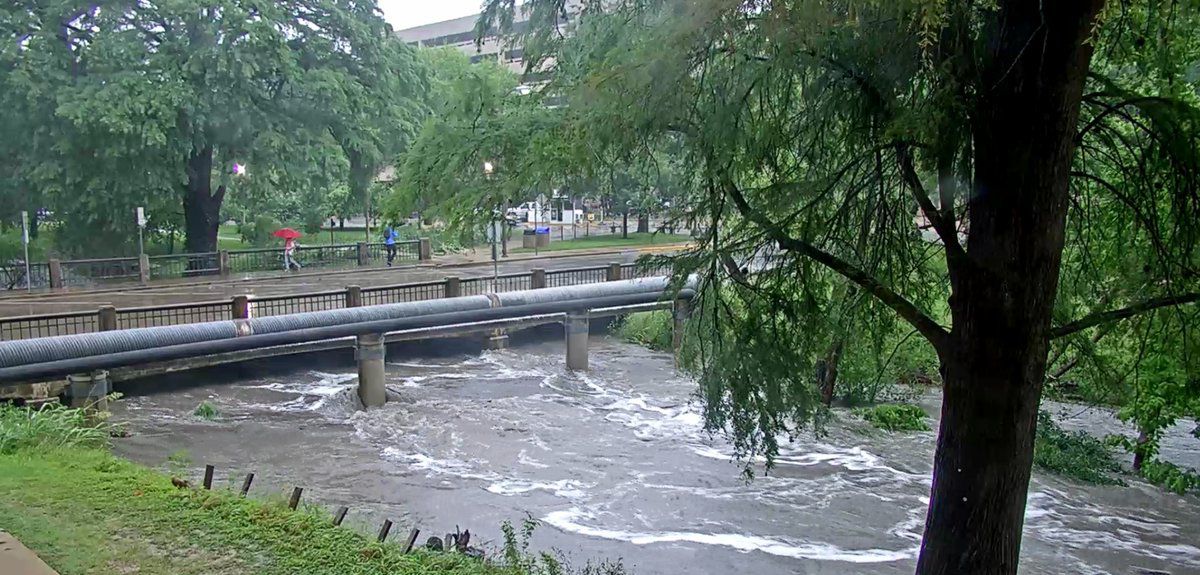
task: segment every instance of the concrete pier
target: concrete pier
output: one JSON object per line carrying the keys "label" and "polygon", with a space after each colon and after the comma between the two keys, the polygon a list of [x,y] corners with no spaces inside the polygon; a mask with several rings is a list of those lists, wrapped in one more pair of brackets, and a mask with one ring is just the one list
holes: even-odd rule
{"label": "concrete pier", "polygon": [[678,353],[681,349],[687,321],[690,315],[690,301],[683,299],[675,299],[673,306],[673,321],[672,348],[674,352]]}
{"label": "concrete pier", "polygon": [[89,373],[69,375],[64,392],[68,406],[72,408],[85,408],[89,411],[100,412],[107,411],[107,396],[111,390],[108,378],[108,371],[100,370]]}
{"label": "concrete pier", "polygon": [[588,370],[588,362],[589,315],[587,311],[568,313],[564,322],[566,346],[566,360],[567,368],[573,370]]}
{"label": "concrete pier", "polygon": [[382,334],[366,334],[357,336],[356,355],[359,375],[357,393],[365,408],[369,408],[383,406],[386,402],[385,371],[385,358],[386,348]]}
{"label": "concrete pier", "polygon": [[490,333],[484,343],[484,349],[489,350],[500,350],[507,349],[509,345],[509,337],[506,329],[496,329]]}

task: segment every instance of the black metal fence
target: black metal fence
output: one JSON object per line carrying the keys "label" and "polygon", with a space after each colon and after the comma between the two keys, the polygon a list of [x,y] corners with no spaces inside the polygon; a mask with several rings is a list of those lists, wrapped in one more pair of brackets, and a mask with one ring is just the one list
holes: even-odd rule
{"label": "black metal fence", "polygon": [[[107,329],[125,329],[227,320],[242,317],[260,317],[345,308],[351,303],[350,289],[311,293],[262,297],[242,296],[231,301],[213,301],[116,309],[106,307],[96,311],[61,313],[0,318],[0,340],[13,340],[101,331]],[[443,298],[456,293],[461,296],[603,282],[618,279],[663,275],[670,270],[661,267],[649,268],[632,264],[507,274],[495,277],[448,278],[444,281],[424,282],[362,288],[359,292],[359,305],[374,305]],[[177,270],[187,274],[186,265],[175,263]],[[239,299],[245,297],[245,307],[239,306]]]}
{"label": "black metal fence", "polygon": [[[30,263],[31,288],[88,287],[96,284],[198,276],[283,270],[284,250],[278,247],[150,256],[146,258],[147,266],[143,271],[140,257],[130,257],[48,261]],[[296,249],[295,258],[303,267],[326,268],[361,266],[383,263],[386,259],[386,249],[383,243],[362,243],[301,246]],[[15,290],[25,288],[25,265],[20,260],[0,264],[0,289]],[[430,255],[420,247],[425,240],[397,241],[395,262],[415,262]]]}

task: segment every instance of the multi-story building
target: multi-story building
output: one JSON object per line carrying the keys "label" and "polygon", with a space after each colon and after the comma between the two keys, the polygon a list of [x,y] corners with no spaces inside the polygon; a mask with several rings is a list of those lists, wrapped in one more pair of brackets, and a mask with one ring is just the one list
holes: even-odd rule
{"label": "multi-story building", "polygon": [[[508,45],[495,35],[489,36],[476,46],[476,25],[479,14],[424,25],[397,31],[397,36],[406,42],[414,45],[428,47],[451,46],[470,56],[472,62],[477,62],[487,59],[495,60],[519,74],[525,72],[525,62],[522,48]],[[515,31],[520,32],[524,25],[524,20],[513,23]]]}

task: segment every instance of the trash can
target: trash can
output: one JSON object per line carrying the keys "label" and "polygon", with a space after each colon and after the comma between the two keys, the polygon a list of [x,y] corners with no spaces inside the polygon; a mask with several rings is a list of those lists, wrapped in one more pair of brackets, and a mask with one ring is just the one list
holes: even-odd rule
{"label": "trash can", "polygon": [[536,240],[535,230],[527,229],[523,231],[522,238],[522,247],[526,249],[534,249]]}
{"label": "trash can", "polygon": [[535,229],[536,235],[536,247],[547,247],[550,242],[550,227],[539,227]]}

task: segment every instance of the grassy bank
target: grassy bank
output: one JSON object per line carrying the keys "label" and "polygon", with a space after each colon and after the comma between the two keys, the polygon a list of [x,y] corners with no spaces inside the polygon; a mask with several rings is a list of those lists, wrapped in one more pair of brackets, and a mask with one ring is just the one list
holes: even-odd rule
{"label": "grassy bank", "polygon": [[380,573],[478,574],[501,572],[460,554],[402,554],[398,545],[377,543],[348,529],[333,527],[328,513],[314,509],[293,513],[282,503],[243,499],[226,490],[208,491],[176,488],[165,475],[115,457],[103,449],[67,447],[37,453],[26,451],[0,456],[0,523],[63,575],[94,573],[189,574],[367,574]]}
{"label": "grassy bank", "polygon": [[[582,249],[616,248],[625,247],[640,247],[652,245],[663,245],[688,241],[686,237],[675,235],[657,235],[649,233],[630,233],[628,238],[624,238],[619,234],[609,234],[585,236],[581,235],[574,239],[570,239],[571,235],[570,229],[566,231],[566,239],[559,240],[558,229],[552,229],[550,245],[546,247],[539,248],[537,252],[547,252]],[[515,253],[534,253],[534,249],[520,248],[511,251]],[[522,232],[514,231],[514,237]]]}
{"label": "grassy bank", "polygon": [[[133,573],[145,575],[270,575],[311,574],[544,575],[575,572],[556,560],[524,554],[525,539],[508,537],[501,564],[487,563],[459,553],[414,552],[406,555],[398,544],[379,542],[347,528],[333,526],[329,512],[316,507],[290,511],[284,502],[247,499],[225,489],[206,490],[176,487],[170,476],[112,455],[107,446],[109,430],[105,424],[91,422],[77,410],[58,408],[34,411],[0,405],[0,524],[62,575]],[[618,568],[590,573],[624,573]]]}

